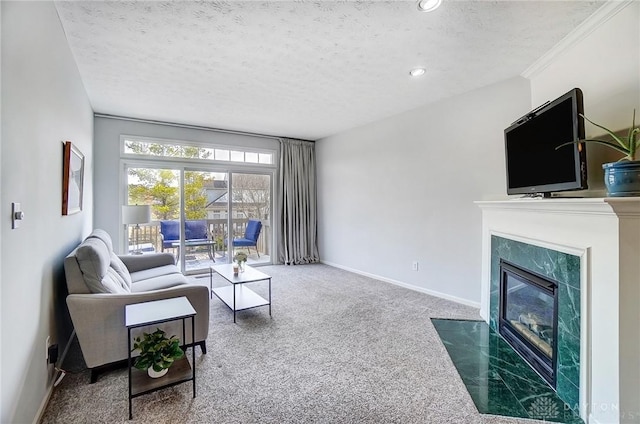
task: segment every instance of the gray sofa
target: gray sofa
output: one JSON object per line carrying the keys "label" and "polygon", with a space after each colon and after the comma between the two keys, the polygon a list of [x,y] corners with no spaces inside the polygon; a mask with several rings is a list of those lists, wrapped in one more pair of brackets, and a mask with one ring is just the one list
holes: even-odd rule
{"label": "gray sofa", "polygon": [[[207,287],[189,283],[176,266],[173,255],[166,253],[118,256],[113,251],[111,238],[105,231],[96,229],[65,258],[64,264],[68,293],[66,301],[86,365],[91,369],[91,382],[95,382],[99,373],[114,366],[119,366],[128,358],[127,329],[125,325],[125,305],[155,300],[186,296],[196,311],[195,324],[195,344],[191,339],[191,321],[186,319],[186,345],[198,344],[205,354],[209,322],[209,295]],[[181,338],[182,330],[182,321],[162,324],[164,330]],[[140,331],[153,331],[156,326],[144,327]]]}

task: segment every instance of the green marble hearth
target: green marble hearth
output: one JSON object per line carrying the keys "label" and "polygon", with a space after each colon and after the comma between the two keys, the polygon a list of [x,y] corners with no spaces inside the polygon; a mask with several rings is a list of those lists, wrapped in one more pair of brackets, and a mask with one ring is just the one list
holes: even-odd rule
{"label": "green marble hearth", "polygon": [[454,364],[479,412],[489,414],[541,420],[552,422],[577,424],[584,422],[558,396],[546,383],[486,322],[479,321],[431,319]]}

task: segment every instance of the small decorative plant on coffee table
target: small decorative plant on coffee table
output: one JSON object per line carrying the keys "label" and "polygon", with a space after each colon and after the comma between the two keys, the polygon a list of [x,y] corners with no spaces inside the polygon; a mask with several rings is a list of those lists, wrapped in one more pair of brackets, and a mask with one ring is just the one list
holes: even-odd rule
{"label": "small decorative plant on coffee table", "polygon": [[161,377],[167,373],[169,368],[175,360],[180,358],[185,354],[180,347],[180,341],[175,335],[167,338],[165,332],[159,328],[152,333],[143,333],[143,337],[135,337],[132,352],[139,350],[140,354],[136,359],[134,363],[135,367],[142,370],[147,370],[149,376],[153,378],[157,378]]}
{"label": "small decorative plant on coffee table", "polygon": [[238,265],[241,272],[244,271],[244,264],[246,263],[248,256],[246,252],[240,251],[235,254],[234,259],[234,260]]}

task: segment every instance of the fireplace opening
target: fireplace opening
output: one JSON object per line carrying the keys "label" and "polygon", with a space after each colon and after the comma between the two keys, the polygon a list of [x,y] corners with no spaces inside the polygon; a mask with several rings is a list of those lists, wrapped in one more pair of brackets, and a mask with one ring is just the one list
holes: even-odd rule
{"label": "fireplace opening", "polygon": [[552,387],[556,388],[556,358],[558,311],[557,283],[547,278],[517,266],[504,260],[500,260],[500,299],[499,332],[503,337]]}

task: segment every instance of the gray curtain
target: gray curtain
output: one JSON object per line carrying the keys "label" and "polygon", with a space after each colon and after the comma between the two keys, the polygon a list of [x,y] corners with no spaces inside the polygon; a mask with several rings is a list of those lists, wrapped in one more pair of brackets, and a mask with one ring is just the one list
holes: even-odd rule
{"label": "gray curtain", "polygon": [[302,264],[318,262],[319,258],[317,243],[317,236],[315,148],[314,143],[305,141],[288,139],[280,139],[281,150],[279,175],[280,207],[280,234],[278,246],[278,257],[280,262],[286,264]]}

